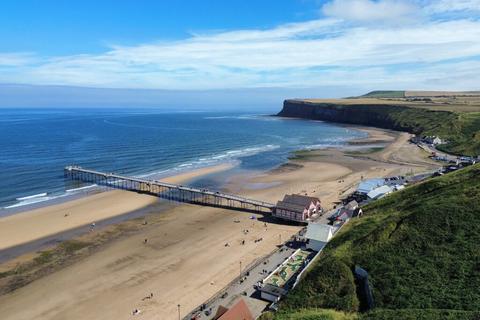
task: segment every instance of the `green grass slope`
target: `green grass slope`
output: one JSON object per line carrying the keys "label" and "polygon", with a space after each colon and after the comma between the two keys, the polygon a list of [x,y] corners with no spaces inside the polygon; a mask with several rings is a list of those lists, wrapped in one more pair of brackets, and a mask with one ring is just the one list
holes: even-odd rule
{"label": "green grass slope", "polygon": [[358,312],[360,305],[352,271],[356,264],[368,271],[375,301],[375,309],[368,313],[359,313],[362,319],[396,319],[395,314],[403,313],[402,319],[478,319],[480,307],[480,165],[476,165],[408,188],[369,205],[365,209],[365,216],[351,221],[327,246],[317,264],[313,266],[303,281],[287,297],[281,304],[277,319],[306,308],[330,308],[350,312]]}
{"label": "green grass slope", "polygon": [[457,114],[457,120],[452,125],[450,132],[444,135],[451,141],[448,144],[439,146],[439,149],[456,154],[476,155],[480,155],[480,112],[474,112],[470,113],[461,113]]}
{"label": "green grass slope", "polygon": [[377,91],[372,91],[366,94],[361,96],[361,97],[376,98],[404,98],[405,96],[405,91],[393,90],[388,91],[382,90],[375,90]]}
{"label": "green grass slope", "polygon": [[264,313],[260,318],[262,320],[325,320],[355,320],[359,319],[358,315],[354,313],[347,313],[333,310],[329,309],[302,309],[286,313],[279,313],[275,314],[271,312]]}

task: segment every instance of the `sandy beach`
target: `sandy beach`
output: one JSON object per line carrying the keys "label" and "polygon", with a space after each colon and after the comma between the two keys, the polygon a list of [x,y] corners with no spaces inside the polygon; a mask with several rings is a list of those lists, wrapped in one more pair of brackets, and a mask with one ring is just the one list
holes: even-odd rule
{"label": "sandy beach", "polygon": [[[0,314],[6,319],[176,319],[178,303],[183,316],[220,290],[238,275],[240,261],[244,267],[275,249],[277,245],[298,231],[301,227],[268,221],[265,228],[262,215],[255,215],[260,221],[252,220],[249,213],[189,205],[180,205],[160,213],[155,212],[156,198],[120,191],[113,191],[66,203],[0,219],[0,245],[4,248],[64,230],[147,206],[152,206],[147,225],[142,225],[140,219],[121,223],[123,230],[129,230],[114,240],[106,242],[88,254],[84,254],[74,263],[58,269],[10,293],[0,296]],[[359,152],[354,144],[345,150],[331,149],[297,153],[289,163],[269,172],[258,172],[233,178],[225,187],[227,191],[275,203],[286,193],[299,193],[318,196],[326,209],[330,208],[344,195],[354,188],[361,178],[406,174],[428,170],[437,166],[427,158],[427,154],[408,142],[409,134],[365,128],[369,133],[369,138],[354,143],[363,145],[384,143],[384,147],[366,152]],[[227,167],[216,167],[173,178],[169,182],[183,182],[202,175],[228,169]],[[83,241],[94,241],[96,237],[107,237],[113,226],[79,237]],[[20,259],[0,266],[3,272],[17,263]],[[131,316],[134,308],[141,310],[139,315]],[[242,230],[249,229],[247,236]],[[259,237],[264,240],[255,242]],[[245,239],[245,245],[239,244]],[[144,298],[152,294],[153,298]]]}
{"label": "sandy beach", "polygon": [[[158,201],[155,197],[119,190],[108,191],[74,200],[21,213],[8,216],[0,219],[0,250],[35,240],[84,225],[86,225],[143,208]],[[184,183],[197,177],[229,169],[233,166],[230,164],[223,164],[221,165],[204,168],[162,179],[166,182],[173,183]]]}

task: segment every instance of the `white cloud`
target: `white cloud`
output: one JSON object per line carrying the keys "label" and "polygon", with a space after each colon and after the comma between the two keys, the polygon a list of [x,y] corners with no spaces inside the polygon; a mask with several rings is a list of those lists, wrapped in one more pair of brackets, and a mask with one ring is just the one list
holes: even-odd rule
{"label": "white cloud", "polygon": [[[480,19],[424,20],[420,23],[392,24],[352,24],[343,20],[338,15],[334,17],[281,25],[270,29],[241,30],[193,35],[185,40],[156,42],[129,46],[114,45],[105,53],[50,57],[27,57],[23,60],[17,58],[23,55],[0,55],[0,82],[39,84],[51,84],[126,88],[201,89],[278,86],[303,87],[336,85],[379,86],[418,88],[415,84],[448,85],[448,79],[460,79],[468,72],[469,80],[456,80],[455,85],[464,85],[467,90],[480,82],[480,40]],[[383,10],[391,9],[388,5],[403,7],[404,2],[383,1],[379,2],[359,1]],[[401,9],[394,14],[400,19],[408,9]],[[2,61],[7,65],[16,67],[1,68]],[[332,6],[343,1],[337,1],[331,2]]]}
{"label": "white cloud", "polygon": [[447,12],[470,11],[480,11],[480,0],[438,0],[430,2],[432,3],[426,7],[427,12],[440,13]]}
{"label": "white cloud", "polygon": [[5,66],[12,67],[16,67],[26,65],[31,63],[35,61],[34,57],[35,56],[29,53],[1,53],[0,51],[0,67]]}
{"label": "white cloud", "polygon": [[412,3],[400,0],[382,0],[378,1],[368,0],[335,0],[324,5],[322,9],[323,13],[328,16],[354,22],[371,23],[377,23],[379,22],[393,24],[412,21],[418,17],[419,8]]}

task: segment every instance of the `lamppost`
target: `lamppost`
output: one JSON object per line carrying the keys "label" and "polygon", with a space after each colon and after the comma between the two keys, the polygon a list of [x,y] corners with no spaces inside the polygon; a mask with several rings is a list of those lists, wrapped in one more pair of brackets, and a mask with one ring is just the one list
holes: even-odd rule
{"label": "lamppost", "polygon": [[181,320],[180,311],[180,304],[177,305],[178,311],[178,320]]}

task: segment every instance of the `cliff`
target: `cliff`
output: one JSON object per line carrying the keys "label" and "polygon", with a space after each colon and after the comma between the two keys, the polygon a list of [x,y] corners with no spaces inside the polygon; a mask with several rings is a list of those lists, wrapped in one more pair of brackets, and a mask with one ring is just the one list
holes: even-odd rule
{"label": "cliff", "polygon": [[320,120],[332,122],[362,125],[409,132],[419,134],[429,129],[426,124],[422,119],[410,119],[413,121],[403,121],[405,117],[421,115],[426,118],[431,118],[431,116],[440,116],[444,121],[453,120],[454,115],[447,112],[425,110],[412,108],[400,105],[390,104],[371,104],[355,103],[346,105],[331,103],[313,103],[301,100],[285,100],[283,107],[277,116]]}
{"label": "cliff", "polygon": [[309,119],[349,124],[370,126],[408,132],[420,135],[436,135],[450,142],[441,146],[443,150],[454,154],[475,155],[480,154],[480,113],[462,113],[450,111],[434,110],[400,102],[384,100],[340,99],[336,100],[313,101],[302,100],[285,100],[283,108],[276,116]]}

